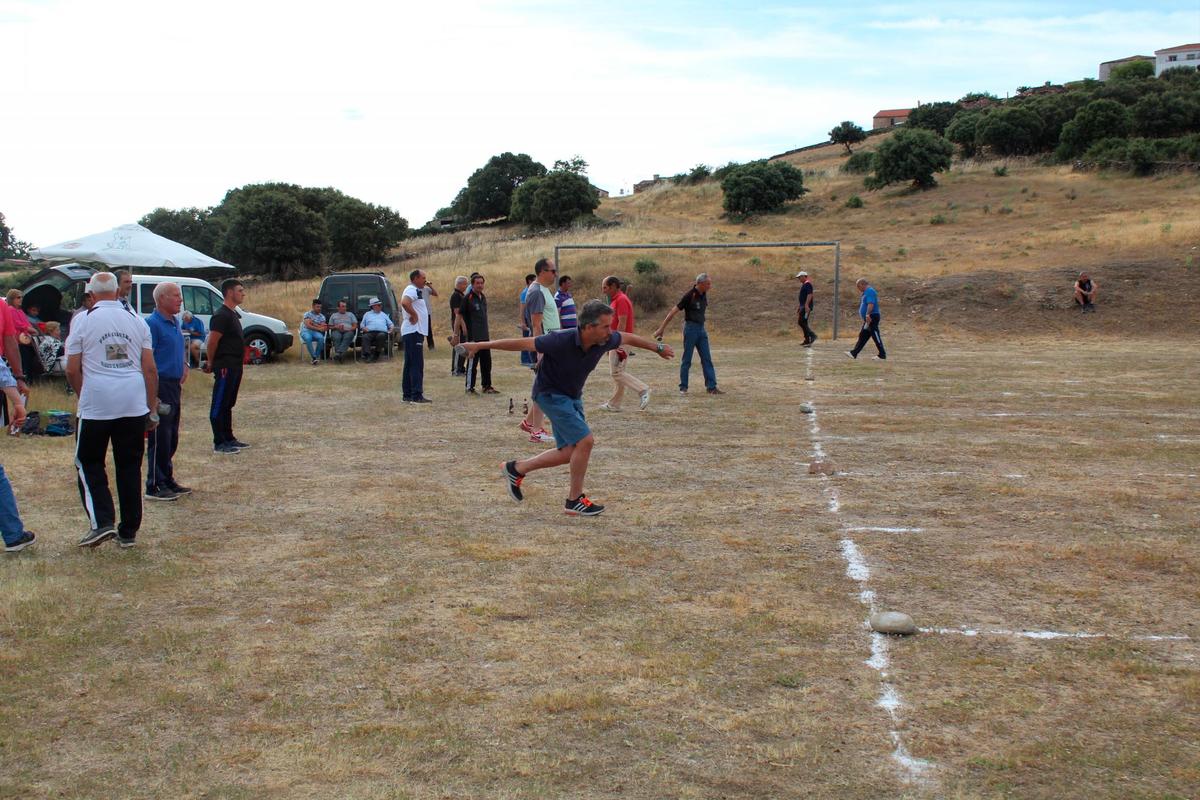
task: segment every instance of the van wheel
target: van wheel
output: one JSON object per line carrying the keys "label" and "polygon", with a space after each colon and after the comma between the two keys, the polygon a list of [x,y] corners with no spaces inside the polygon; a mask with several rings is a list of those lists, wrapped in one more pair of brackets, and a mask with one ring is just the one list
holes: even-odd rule
{"label": "van wheel", "polygon": [[264,361],[270,358],[274,354],[273,343],[269,337],[257,332],[255,332],[248,335],[245,341],[247,346],[258,349],[261,353]]}

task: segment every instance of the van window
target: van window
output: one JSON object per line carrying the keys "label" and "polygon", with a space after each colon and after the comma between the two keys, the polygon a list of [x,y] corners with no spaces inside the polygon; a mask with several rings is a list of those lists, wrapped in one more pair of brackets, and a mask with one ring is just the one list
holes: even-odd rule
{"label": "van window", "polygon": [[213,311],[213,293],[208,288],[200,286],[186,286],[181,286],[183,298],[183,308],[190,311],[195,315],[211,315]]}
{"label": "van window", "polygon": [[[135,306],[141,314],[151,314],[156,308],[153,294],[156,284],[136,284],[133,288],[134,294],[133,298]],[[140,303],[138,300],[140,296]]]}

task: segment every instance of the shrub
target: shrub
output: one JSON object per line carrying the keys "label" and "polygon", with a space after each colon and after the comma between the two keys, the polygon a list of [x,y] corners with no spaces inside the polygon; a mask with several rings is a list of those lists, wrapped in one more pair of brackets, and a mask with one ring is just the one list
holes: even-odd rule
{"label": "shrub", "polygon": [[993,175],[996,177],[1006,177],[1008,173],[1006,166],[998,166],[993,168]]}
{"label": "shrub", "polygon": [[906,125],[907,128],[919,128],[935,132],[939,136],[944,135],[948,126],[953,119],[961,110],[961,106],[957,103],[943,101],[926,104],[914,109],[910,112]]}
{"label": "shrub", "polygon": [[931,188],[937,184],[932,174],[950,169],[953,146],[945,139],[927,130],[917,129],[902,129],[884,143],[875,151],[875,174],[865,179],[864,183],[870,190],[878,189],[894,183],[907,181],[917,188]]}
{"label": "shrub", "polygon": [[847,208],[856,209],[865,207],[864,201],[857,195],[853,195],[846,201],[845,206]]}
{"label": "shrub", "polygon": [[930,219],[930,225],[940,225],[947,224],[949,221],[945,216],[939,213]]}
{"label": "shrub", "polygon": [[964,110],[955,115],[953,119],[946,128],[945,135],[947,139],[961,148],[964,157],[973,157],[977,151],[977,128],[983,112],[976,110]]}
{"label": "shrub", "polygon": [[706,164],[698,164],[687,174],[686,181],[689,185],[698,184],[707,180],[712,176],[712,171]]}
{"label": "shrub", "polygon": [[851,155],[840,167],[840,172],[851,174],[867,174],[874,170],[874,153],[865,151],[860,151]]}
{"label": "shrub", "polygon": [[1037,150],[1042,127],[1041,119],[1033,112],[1020,106],[998,108],[982,116],[978,121],[976,127],[976,144],[988,147],[995,153],[1002,156],[1031,153]]}
{"label": "shrub", "polygon": [[799,198],[804,193],[802,172],[786,162],[780,161],[755,161],[742,166],[730,172],[721,183],[724,194],[724,207],[727,213],[748,215],[778,210],[788,201]]}
{"label": "shrub", "polygon": [[639,282],[660,285],[666,283],[668,279],[667,275],[660,269],[660,265],[654,260],[649,258],[641,258],[636,261],[634,265],[634,271],[638,278]]}
{"label": "shrub", "polygon": [[1131,126],[1132,116],[1128,108],[1113,100],[1103,99],[1090,102],[1079,111],[1072,120],[1063,126],[1057,153],[1061,159],[1072,158],[1085,152],[1091,144],[1107,137],[1123,137],[1127,135]]}
{"label": "shrub", "polygon": [[722,181],[732,172],[741,166],[739,163],[731,161],[725,165],[714,170],[711,177],[718,181]]}

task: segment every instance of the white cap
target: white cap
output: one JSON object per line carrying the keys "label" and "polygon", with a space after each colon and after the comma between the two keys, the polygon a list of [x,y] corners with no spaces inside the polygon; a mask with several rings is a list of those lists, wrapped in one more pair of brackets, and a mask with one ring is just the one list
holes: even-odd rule
{"label": "white cap", "polygon": [[795,276],[795,278],[799,278],[808,277],[808,273],[805,271],[799,271]]}

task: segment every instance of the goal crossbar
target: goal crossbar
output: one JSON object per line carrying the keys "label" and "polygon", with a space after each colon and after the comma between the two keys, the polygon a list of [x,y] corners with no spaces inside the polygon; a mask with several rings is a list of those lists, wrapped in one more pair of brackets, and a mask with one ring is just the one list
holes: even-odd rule
{"label": "goal crossbar", "polygon": [[761,248],[834,247],[833,329],[832,338],[837,340],[838,334],[840,276],[840,239],[830,241],[782,242],[701,243],[645,243],[641,244],[627,243],[597,244],[556,244],[554,248],[554,259],[556,264],[560,264],[560,252],[567,250],[646,250],[669,249],[716,249]]}

